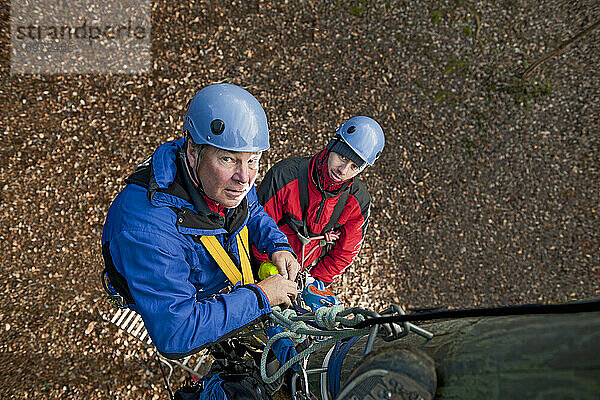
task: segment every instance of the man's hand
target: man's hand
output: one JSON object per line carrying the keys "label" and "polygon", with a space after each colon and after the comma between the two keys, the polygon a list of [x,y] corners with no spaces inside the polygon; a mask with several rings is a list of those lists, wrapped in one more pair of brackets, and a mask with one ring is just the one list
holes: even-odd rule
{"label": "man's hand", "polygon": [[324,233],[326,243],[335,243],[341,236],[341,231],[339,230],[335,230],[331,231]]}
{"label": "man's hand", "polygon": [[280,274],[285,278],[291,281],[295,281],[298,273],[300,269],[300,265],[292,253],[288,251],[284,250],[280,250],[273,253],[271,257],[271,261],[277,268]]}
{"label": "man's hand", "polygon": [[273,306],[282,305],[286,307],[290,306],[291,302],[297,295],[298,291],[296,283],[284,278],[281,275],[278,274],[272,275],[257,284],[264,292],[269,300],[270,305]]}
{"label": "man's hand", "polygon": [[303,292],[303,298],[305,303],[314,311],[324,306],[331,306],[340,304],[340,300],[330,292],[328,288],[326,288],[323,282],[319,280],[315,280],[306,287]]}

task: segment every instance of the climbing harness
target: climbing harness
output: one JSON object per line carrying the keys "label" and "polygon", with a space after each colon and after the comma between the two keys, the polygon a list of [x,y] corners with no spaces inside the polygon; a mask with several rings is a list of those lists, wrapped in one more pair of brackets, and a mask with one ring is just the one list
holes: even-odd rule
{"label": "climbing harness", "polygon": [[211,235],[200,236],[199,240],[204,246],[233,285],[241,281],[245,284],[254,283],[249,257],[247,250],[249,248],[248,231],[247,226],[244,226],[236,237],[242,270],[241,273],[216,237]]}
{"label": "climbing harness", "polygon": [[[249,257],[249,244],[248,229],[245,225],[240,231],[236,237],[241,267],[241,273],[235,263],[218,240],[216,236],[208,235],[199,236],[198,239],[205,247],[211,256],[229,280],[234,286],[239,282],[246,284],[254,283],[254,280]],[[105,243],[102,248],[105,267],[101,275],[101,280],[103,287],[109,298],[109,302],[120,308],[126,308],[130,305],[135,305],[135,302],[130,292],[125,278],[118,272],[113,263],[110,253],[108,243]]]}

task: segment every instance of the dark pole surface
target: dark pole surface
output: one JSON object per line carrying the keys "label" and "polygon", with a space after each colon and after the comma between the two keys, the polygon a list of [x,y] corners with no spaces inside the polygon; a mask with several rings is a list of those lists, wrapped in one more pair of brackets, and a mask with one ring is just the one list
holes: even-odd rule
{"label": "dark pole surface", "polygon": [[[434,333],[435,337],[430,342],[414,334],[390,343],[377,339],[373,350],[393,352],[404,347],[414,347],[422,350],[435,361],[437,377],[437,390],[435,399],[500,399],[515,398],[590,399],[596,399],[600,390],[600,312],[548,315],[528,315],[474,318],[451,320],[422,325],[426,329]],[[344,361],[341,374],[342,386],[353,370],[360,365],[366,338],[362,338],[350,351]],[[312,355],[308,368],[320,367],[326,351]],[[312,393],[320,394],[319,375],[312,375],[310,380]]]}

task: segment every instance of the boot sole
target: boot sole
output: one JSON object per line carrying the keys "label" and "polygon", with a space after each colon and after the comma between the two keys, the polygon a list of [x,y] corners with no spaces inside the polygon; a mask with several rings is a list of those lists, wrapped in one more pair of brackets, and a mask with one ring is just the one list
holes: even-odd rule
{"label": "boot sole", "polygon": [[432,400],[437,386],[434,362],[425,353],[412,349],[400,349],[384,352],[368,357],[355,371],[348,380],[335,400],[394,400],[398,399],[423,400]]}

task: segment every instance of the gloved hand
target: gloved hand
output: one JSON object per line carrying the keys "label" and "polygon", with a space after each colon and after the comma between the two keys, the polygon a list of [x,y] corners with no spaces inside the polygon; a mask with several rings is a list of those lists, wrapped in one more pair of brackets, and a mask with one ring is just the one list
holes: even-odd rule
{"label": "gloved hand", "polygon": [[303,298],[305,303],[311,308],[313,312],[319,308],[325,306],[331,306],[340,304],[340,300],[327,289],[322,281],[318,280],[314,280],[314,281],[306,286],[303,292]]}
{"label": "gloved hand", "polygon": [[[286,338],[281,338],[275,342],[273,344],[271,348],[276,357],[282,365],[292,358],[298,354],[295,348],[294,344],[290,338],[284,337]],[[277,326],[270,326],[267,331],[269,339],[279,333],[284,331],[283,327]],[[297,364],[294,364],[292,368],[296,371],[300,370]]]}

